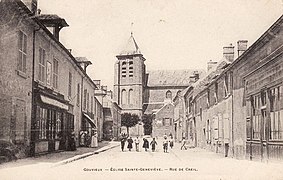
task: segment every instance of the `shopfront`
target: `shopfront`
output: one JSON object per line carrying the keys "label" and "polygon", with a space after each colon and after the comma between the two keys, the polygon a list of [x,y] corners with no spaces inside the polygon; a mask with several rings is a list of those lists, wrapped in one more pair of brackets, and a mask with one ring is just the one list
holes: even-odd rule
{"label": "shopfront", "polygon": [[32,130],[33,132],[33,154],[49,153],[61,150],[68,150],[69,146],[68,140],[71,134],[74,130],[74,116],[68,112],[69,108],[68,102],[63,100],[63,98],[57,96],[51,95],[43,91],[39,91],[35,97],[35,103],[34,107],[35,113],[34,125]]}

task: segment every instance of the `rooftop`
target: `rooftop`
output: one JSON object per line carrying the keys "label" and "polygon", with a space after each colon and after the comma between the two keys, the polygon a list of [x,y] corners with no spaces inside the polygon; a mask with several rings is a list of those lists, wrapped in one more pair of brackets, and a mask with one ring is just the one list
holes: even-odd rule
{"label": "rooftop", "polygon": [[131,35],[127,43],[123,49],[120,53],[119,55],[130,55],[141,54],[141,52],[134,38],[132,32]]}

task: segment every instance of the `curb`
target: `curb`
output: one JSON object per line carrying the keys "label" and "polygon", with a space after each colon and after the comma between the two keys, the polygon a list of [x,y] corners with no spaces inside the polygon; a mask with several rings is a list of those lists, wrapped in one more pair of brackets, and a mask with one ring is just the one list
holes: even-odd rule
{"label": "curb", "polygon": [[56,167],[58,166],[67,164],[78,160],[83,159],[90,156],[101,153],[114,148],[120,145],[121,144],[116,143],[118,144],[114,143],[116,144],[106,146],[99,149],[93,152],[86,153],[81,155],[78,155],[68,159],[55,163],[52,167]]}

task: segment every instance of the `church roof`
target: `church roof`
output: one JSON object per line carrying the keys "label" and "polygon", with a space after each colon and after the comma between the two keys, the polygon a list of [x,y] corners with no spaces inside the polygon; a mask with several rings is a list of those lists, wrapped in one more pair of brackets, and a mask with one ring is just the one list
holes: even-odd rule
{"label": "church roof", "polygon": [[147,103],[143,104],[143,108],[144,114],[151,114],[157,110],[161,109],[164,105],[164,102],[159,102],[161,103]]}
{"label": "church roof", "polygon": [[120,53],[119,55],[130,55],[141,54],[141,52],[134,38],[132,32],[131,35],[126,45]]}
{"label": "church roof", "polygon": [[198,73],[199,74],[199,78],[201,78],[204,76],[205,72],[205,70],[199,69],[188,69],[184,70],[154,70],[148,71],[148,75],[147,84],[149,86],[187,86],[191,84],[192,83],[192,79],[191,78],[194,74]]}

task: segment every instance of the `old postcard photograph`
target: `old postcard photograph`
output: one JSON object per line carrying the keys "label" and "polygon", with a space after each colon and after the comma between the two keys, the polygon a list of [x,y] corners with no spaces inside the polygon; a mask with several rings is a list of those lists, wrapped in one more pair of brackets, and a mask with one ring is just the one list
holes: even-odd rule
{"label": "old postcard photograph", "polygon": [[163,180],[195,179],[199,180],[262,179],[279,180],[283,178],[283,0],[102,0],[0,0],[0,180],[51,180],[64,179]]}

